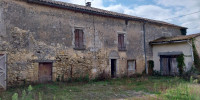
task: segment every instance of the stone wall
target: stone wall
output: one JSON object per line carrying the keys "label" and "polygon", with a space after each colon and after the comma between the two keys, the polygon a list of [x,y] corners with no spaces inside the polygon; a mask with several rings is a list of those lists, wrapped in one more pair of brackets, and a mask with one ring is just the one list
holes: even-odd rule
{"label": "stone wall", "polygon": [[[110,59],[117,58],[117,76],[120,77],[127,75],[127,60],[136,59],[137,73],[142,73],[144,70],[144,57],[143,34],[143,22],[129,21],[127,26],[125,20],[100,16],[91,15],[68,10],[33,4],[18,0],[1,0],[0,3],[1,20],[0,27],[1,31],[0,42],[1,40],[0,49],[0,53],[7,54],[7,79],[8,85],[16,85],[25,83],[38,82],[38,67],[40,62],[53,62],[53,78],[54,82],[58,77],[64,77],[64,81],[70,78],[74,78],[87,75],[91,78],[95,78],[100,74],[104,72],[110,75],[111,65]],[[147,43],[148,59],[152,59],[152,55],[151,48],[148,44],[148,42],[162,36],[176,36],[181,34],[179,28],[169,26],[157,25],[148,23],[146,24],[147,38],[146,37]],[[84,33],[86,49],[84,50],[74,50],[74,29],[77,27],[84,29]],[[118,51],[118,33],[124,33],[126,38],[127,51]],[[117,52],[117,56],[108,56],[113,52]]]}

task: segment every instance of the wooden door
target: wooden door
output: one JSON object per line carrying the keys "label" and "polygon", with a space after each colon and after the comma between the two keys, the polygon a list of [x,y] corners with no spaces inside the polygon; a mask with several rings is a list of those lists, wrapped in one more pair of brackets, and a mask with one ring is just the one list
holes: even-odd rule
{"label": "wooden door", "polygon": [[40,83],[46,83],[52,81],[52,63],[39,63],[39,71],[38,78]]}
{"label": "wooden door", "polygon": [[178,66],[177,58],[171,58],[171,62],[170,60],[171,64],[170,62],[171,66],[171,72],[170,70],[171,73],[169,74],[174,75],[178,75],[179,73],[178,69],[179,71]]}
{"label": "wooden door", "polygon": [[0,55],[0,91],[2,89],[6,90],[6,55]]}
{"label": "wooden door", "polygon": [[169,75],[170,74],[169,69],[169,58],[161,58],[161,74],[164,75]]}

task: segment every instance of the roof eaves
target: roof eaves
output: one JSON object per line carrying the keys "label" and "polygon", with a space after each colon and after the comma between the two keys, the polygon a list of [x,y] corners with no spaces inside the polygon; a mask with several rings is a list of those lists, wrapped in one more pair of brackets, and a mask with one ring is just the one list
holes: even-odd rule
{"label": "roof eaves", "polygon": [[179,40],[169,41],[165,41],[153,42],[148,43],[151,45],[160,44],[164,44],[177,43],[187,42],[187,41],[191,39],[186,39],[184,40]]}

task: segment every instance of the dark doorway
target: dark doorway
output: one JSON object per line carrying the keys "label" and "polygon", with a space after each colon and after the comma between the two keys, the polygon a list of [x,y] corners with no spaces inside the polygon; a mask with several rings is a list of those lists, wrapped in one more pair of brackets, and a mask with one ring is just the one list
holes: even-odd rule
{"label": "dark doorway", "polygon": [[111,76],[112,78],[116,77],[116,59],[111,59]]}
{"label": "dark doorway", "polygon": [[171,56],[160,56],[161,68],[160,68],[162,76],[163,75],[177,75],[178,73],[178,69],[177,64],[178,64],[176,60],[176,58],[179,56],[173,56],[175,55]]}
{"label": "dark doorway", "polygon": [[38,76],[39,83],[46,83],[52,81],[52,63],[39,63],[39,67]]}

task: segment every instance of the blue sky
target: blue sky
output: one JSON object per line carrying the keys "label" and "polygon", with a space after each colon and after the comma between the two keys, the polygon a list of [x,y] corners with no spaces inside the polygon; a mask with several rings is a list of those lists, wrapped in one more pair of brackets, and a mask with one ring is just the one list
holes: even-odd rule
{"label": "blue sky", "polygon": [[[86,2],[92,2],[92,7],[94,7],[111,11],[127,14],[135,16],[141,17],[158,20],[165,21],[174,24],[186,27],[188,27],[188,34],[200,33],[200,12],[199,13],[191,14],[195,12],[200,11],[200,4],[200,0],[86,0]],[[84,5],[85,5],[85,0],[56,0],[75,4]],[[191,15],[189,15],[182,17],[174,18],[175,17],[185,15],[185,14],[189,14]],[[173,18],[174,19],[167,19],[169,18]]]}

